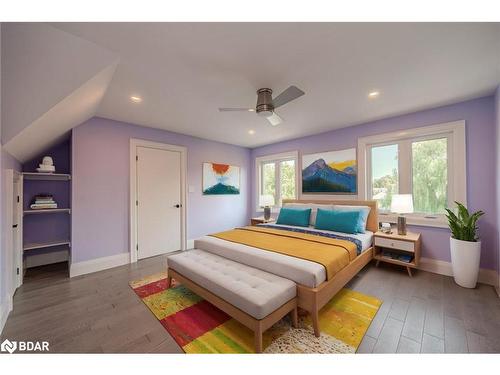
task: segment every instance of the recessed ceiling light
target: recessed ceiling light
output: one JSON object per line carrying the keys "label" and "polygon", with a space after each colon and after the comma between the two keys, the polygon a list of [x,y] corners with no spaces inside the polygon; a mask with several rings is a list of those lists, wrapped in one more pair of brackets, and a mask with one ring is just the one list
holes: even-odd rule
{"label": "recessed ceiling light", "polygon": [[130,100],[135,103],[139,103],[142,102],[142,98],[138,96],[130,96]]}
{"label": "recessed ceiling light", "polygon": [[373,91],[369,93],[368,96],[369,98],[374,99],[372,98],[377,98],[380,94],[380,92],[378,91]]}
{"label": "recessed ceiling light", "polygon": [[251,108],[247,110],[250,112],[254,112],[256,110]]}
{"label": "recessed ceiling light", "polygon": [[253,135],[255,134],[255,130],[251,129],[252,130],[248,130],[248,134]]}

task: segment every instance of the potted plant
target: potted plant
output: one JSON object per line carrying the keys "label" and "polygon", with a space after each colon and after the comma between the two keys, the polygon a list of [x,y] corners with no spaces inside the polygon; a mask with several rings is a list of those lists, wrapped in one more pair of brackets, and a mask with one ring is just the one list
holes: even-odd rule
{"label": "potted plant", "polygon": [[452,266],[454,279],[457,284],[463,287],[472,288],[476,286],[479,270],[481,243],[478,238],[476,224],[478,220],[484,213],[483,211],[478,211],[471,214],[463,204],[456,202],[458,209],[458,213],[456,214],[448,208],[446,214],[451,232],[450,245]]}

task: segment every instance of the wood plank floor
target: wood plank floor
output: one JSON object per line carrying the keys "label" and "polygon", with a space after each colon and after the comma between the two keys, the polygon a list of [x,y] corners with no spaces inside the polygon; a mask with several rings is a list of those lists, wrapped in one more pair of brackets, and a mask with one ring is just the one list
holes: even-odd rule
{"label": "wood plank floor", "polygon": [[[24,285],[15,293],[14,308],[7,321],[1,339],[22,340],[45,340],[50,342],[50,351],[69,353],[127,353],[132,352],[147,353],[182,353],[180,348],[130,288],[127,282],[164,270],[166,265],[165,256],[138,261],[134,264],[69,279],[66,270],[56,266],[31,271]],[[416,272],[414,278],[409,278],[404,270],[390,265],[382,265],[378,268],[368,265],[347,285],[352,289],[375,296],[384,301],[358,349],[359,353],[458,353],[467,352],[500,353],[500,300],[491,286],[481,285],[472,291],[455,285],[452,278],[420,271]]]}

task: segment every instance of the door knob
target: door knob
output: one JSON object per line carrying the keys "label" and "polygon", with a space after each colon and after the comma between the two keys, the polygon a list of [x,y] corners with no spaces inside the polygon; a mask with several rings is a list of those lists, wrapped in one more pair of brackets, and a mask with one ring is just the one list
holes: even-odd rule
{"label": "door knob", "polygon": [[180,204],[177,204],[173,207],[178,208],[182,207],[181,206]]}

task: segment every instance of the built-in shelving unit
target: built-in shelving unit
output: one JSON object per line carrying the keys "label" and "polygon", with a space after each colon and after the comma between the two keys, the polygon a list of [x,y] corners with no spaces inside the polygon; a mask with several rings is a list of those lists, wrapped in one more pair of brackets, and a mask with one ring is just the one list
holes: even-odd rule
{"label": "built-in shelving unit", "polygon": [[69,240],[61,240],[59,241],[50,241],[42,243],[32,243],[24,244],[23,247],[23,251],[29,251],[33,250],[46,248],[58,246],[66,246],[70,247],[71,243]]}
{"label": "built-in shelving unit", "polygon": [[[70,259],[71,243],[71,184],[72,180],[71,171],[71,138],[46,151],[32,160],[23,164],[22,181],[22,189],[19,199],[22,204],[22,225],[20,226],[22,235],[22,251],[24,262],[24,267],[34,267]],[[57,204],[57,208],[37,209],[31,209],[31,205],[39,194],[51,196]],[[36,171],[45,155],[52,157],[56,171],[52,173],[40,173]]]}
{"label": "built-in shelving unit", "polygon": [[22,172],[23,176],[25,180],[36,180],[57,181],[67,181],[71,180],[71,176],[70,174],[48,173],[26,172]]}
{"label": "built-in shelving unit", "polygon": [[71,209],[69,208],[57,208],[53,209],[40,209],[34,210],[30,209],[26,210],[23,211],[23,215],[30,215],[47,214],[62,213],[66,213],[71,214]]}

